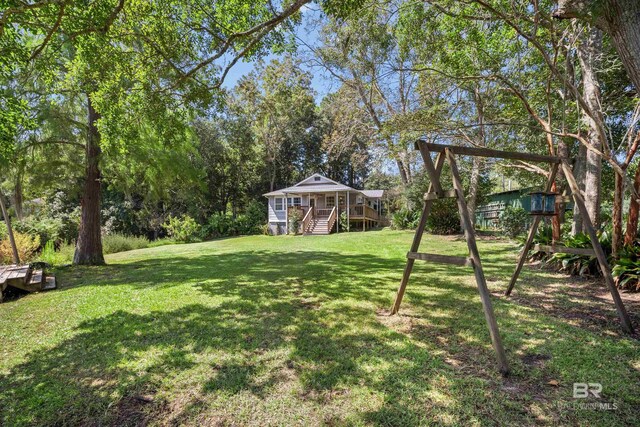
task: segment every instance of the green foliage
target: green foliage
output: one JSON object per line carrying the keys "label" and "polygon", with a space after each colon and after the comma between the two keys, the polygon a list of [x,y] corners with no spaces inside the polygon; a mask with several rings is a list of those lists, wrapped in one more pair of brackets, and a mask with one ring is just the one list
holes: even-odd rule
{"label": "green foliage", "polygon": [[[34,256],[40,248],[40,239],[38,235],[32,235],[15,231],[14,232],[14,237],[20,262],[25,263],[33,259]],[[9,238],[7,236],[0,241],[0,264],[13,264],[13,253]]]}
{"label": "green foliage", "polygon": [[289,234],[298,234],[299,230],[303,217],[303,213],[301,210],[295,209],[290,211],[288,215],[288,230]]}
{"label": "green foliage", "polygon": [[419,219],[420,212],[417,210],[412,210],[405,208],[401,208],[392,214],[391,223],[392,228],[397,230],[406,229],[412,229],[416,227]]}
{"label": "green foliage", "polygon": [[347,213],[348,212],[344,211],[340,214],[339,221],[339,231],[345,232],[349,229],[348,218]]}
{"label": "green foliage", "polygon": [[147,238],[143,237],[130,236],[116,233],[114,234],[107,234],[102,236],[103,253],[107,254],[116,253],[138,249],[147,248],[150,242]]}
{"label": "green foliage", "polygon": [[520,207],[507,206],[499,217],[499,225],[502,232],[509,238],[515,238],[525,232],[530,218],[530,216],[526,210]]}
{"label": "green foliage", "polygon": [[71,264],[75,250],[75,245],[66,243],[63,243],[56,249],[54,242],[50,240],[45,245],[37,259],[39,261],[44,262],[52,266],[61,266]]}
{"label": "green foliage", "polygon": [[200,227],[194,219],[186,214],[181,217],[170,216],[164,226],[169,236],[178,241],[183,242],[191,242],[199,240],[200,232]]}
{"label": "green foliage", "polygon": [[460,217],[457,204],[455,199],[444,199],[434,201],[426,224],[426,228],[430,233],[442,235],[459,234],[461,231]]}
{"label": "green foliage", "polygon": [[635,241],[634,245],[625,247],[621,252],[612,269],[612,273],[615,282],[619,288],[635,291],[640,291],[640,241]]}
{"label": "green foliage", "polygon": [[32,216],[20,221],[15,221],[13,224],[16,231],[32,235],[36,235],[40,237],[40,242],[60,242],[62,239],[62,233],[64,226],[63,222],[61,218],[55,218],[47,216]]}
{"label": "green foliage", "polygon": [[[598,270],[598,263],[596,257],[592,256],[563,253],[554,253],[549,260],[550,263],[555,263],[560,266],[560,271],[573,275],[586,276],[597,274]],[[564,246],[574,248],[591,248],[591,241],[588,235],[584,233],[579,233],[577,235],[565,238],[563,244]],[[606,247],[603,243],[603,249],[611,249]]]}

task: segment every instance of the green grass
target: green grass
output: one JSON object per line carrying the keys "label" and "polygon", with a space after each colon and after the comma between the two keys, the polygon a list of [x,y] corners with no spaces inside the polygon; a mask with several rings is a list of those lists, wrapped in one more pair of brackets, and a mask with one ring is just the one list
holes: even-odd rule
{"label": "green grass", "polygon": [[[158,247],[109,255],[107,267],[69,268],[57,271],[60,290],[26,296],[0,305],[0,425],[282,425],[537,425],[631,425],[640,418],[640,341],[621,335],[613,307],[599,296],[599,284],[575,281],[543,271],[526,268],[510,300],[500,296],[514,267],[515,247],[509,243],[487,239],[479,244],[507,354],[513,373],[505,379],[496,372],[493,353],[472,274],[468,269],[417,263],[399,317],[385,315],[394,298],[413,234],[409,232],[385,231],[322,236],[292,237],[249,236],[195,244]],[[604,401],[616,403],[617,411],[558,408],[559,403],[573,404],[573,382],[602,382]],[[465,255],[465,243],[459,239],[426,236],[421,250],[454,255]]]}

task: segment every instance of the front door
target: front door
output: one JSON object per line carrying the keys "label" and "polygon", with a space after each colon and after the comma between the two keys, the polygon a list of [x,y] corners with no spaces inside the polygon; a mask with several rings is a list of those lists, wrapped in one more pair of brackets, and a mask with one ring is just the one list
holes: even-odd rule
{"label": "front door", "polygon": [[315,197],[310,196],[309,199],[309,203],[310,209],[314,210],[315,213]]}

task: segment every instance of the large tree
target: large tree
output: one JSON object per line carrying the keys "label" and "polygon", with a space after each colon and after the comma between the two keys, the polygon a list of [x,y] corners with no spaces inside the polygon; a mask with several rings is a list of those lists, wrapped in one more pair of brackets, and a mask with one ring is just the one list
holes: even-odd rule
{"label": "large tree", "polygon": [[[47,73],[51,93],[58,96],[69,91],[84,94],[86,105],[85,176],[82,197],[82,218],[74,262],[78,264],[103,264],[100,227],[101,169],[103,153],[126,155],[127,145],[137,141],[142,121],[155,126],[159,137],[169,139],[180,131],[179,123],[184,123],[193,109],[203,107],[216,99],[221,85],[230,69],[240,58],[260,56],[276,45],[282,46],[287,41],[282,28],[298,19],[296,13],[309,0],[300,0],[275,6],[272,2],[235,1],[220,3],[197,1],[187,3],[176,1],[136,3],[105,0],[85,5],[70,1],[44,2],[29,5],[18,1],[3,13],[0,20],[3,52],[11,53],[10,59],[2,62],[3,76],[10,75],[17,67],[12,64],[25,57],[26,35],[34,35],[37,41],[27,58]],[[12,145],[3,141],[2,152],[10,152]],[[3,134],[12,134],[13,125],[3,127]]]}

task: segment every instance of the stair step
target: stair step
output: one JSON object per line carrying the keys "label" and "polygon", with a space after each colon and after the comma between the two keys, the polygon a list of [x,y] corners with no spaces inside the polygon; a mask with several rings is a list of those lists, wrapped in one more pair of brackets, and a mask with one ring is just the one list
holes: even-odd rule
{"label": "stair step", "polygon": [[41,269],[37,270],[34,270],[31,275],[31,277],[28,284],[31,286],[37,286],[42,285],[45,276],[44,275],[44,271]]}
{"label": "stair step", "polygon": [[48,276],[45,278],[45,282],[42,288],[43,291],[48,290],[56,289],[57,287],[56,278],[53,276]]}

